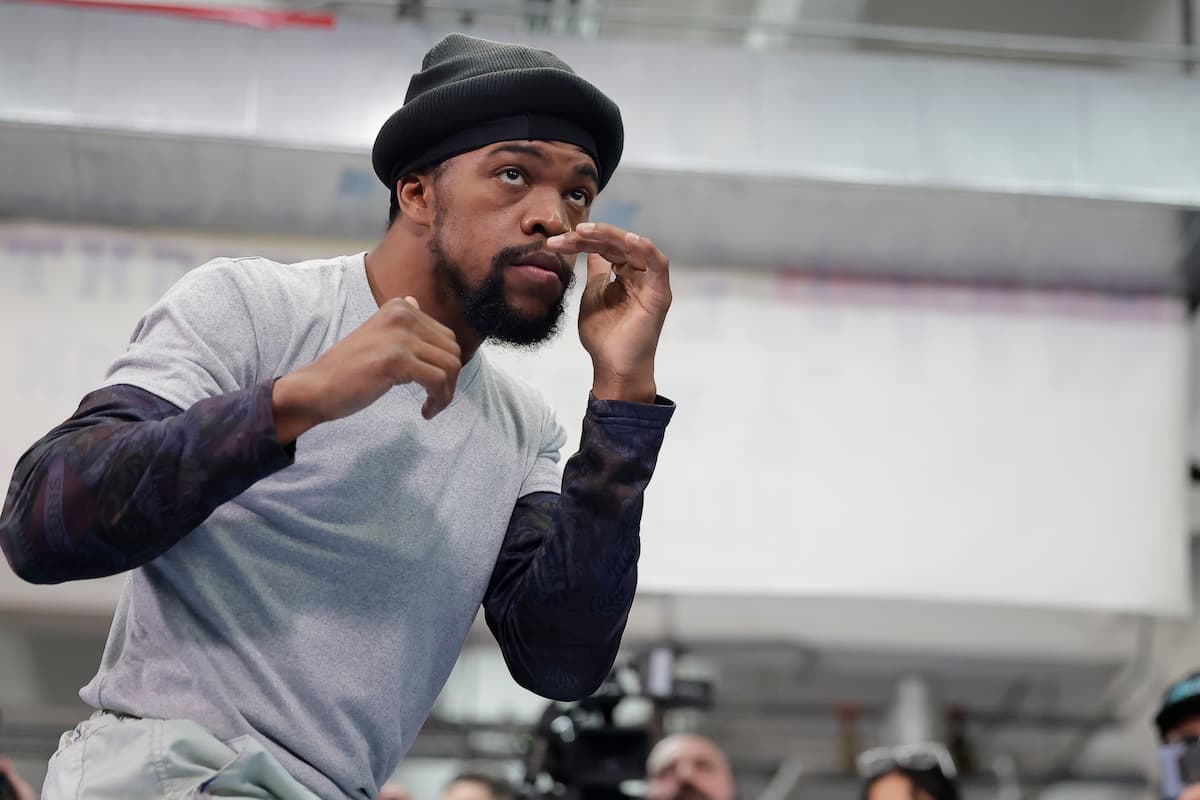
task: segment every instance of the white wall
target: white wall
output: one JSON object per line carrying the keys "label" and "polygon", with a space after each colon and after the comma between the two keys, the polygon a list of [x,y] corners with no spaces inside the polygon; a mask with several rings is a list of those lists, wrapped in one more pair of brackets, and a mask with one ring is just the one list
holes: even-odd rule
{"label": "white wall", "polygon": [[[0,419],[0,471],[6,486],[18,457],[45,432],[72,414],[82,396],[100,382],[110,361],[123,350],[137,320],[150,304],[188,270],[212,258],[234,252],[266,254],[290,260],[304,258],[306,254],[354,249],[351,245],[263,239],[252,242],[234,237],[208,238],[185,234],[132,232],[115,229],[0,223],[0,386]],[[43,587],[24,585],[4,566],[0,570],[0,607],[104,613],[114,608],[124,577]]]}
{"label": "white wall", "polygon": [[[1187,609],[1184,491],[1187,330],[1180,305],[1171,301],[823,281],[785,276],[675,269],[677,294],[660,353],[659,386],[680,403],[646,505],[641,585],[651,591],[865,596],[1169,613]],[[508,356],[547,390],[565,419],[579,419],[589,364],[573,336],[533,356]]]}
{"label": "white wall", "polygon": [[[1186,332],[1182,310],[1174,301],[827,282],[790,275],[674,268],[676,300],[660,352],[659,388],[680,403],[646,505],[642,586],[646,591],[690,594],[737,593],[926,600],[1170,614],[1188,608],[1184,508]],[[0,472],[7,474],[22,450],[68,414],[121,348],[141,311],[186,269],[215,255],[252,253],[297,258],[355,248],[350,243],[258,242],[20,224],[0,225],[0,359],[10,390],[1,395]],[[572,332],[533,356],[496,352],[543,388],[574,434],[583,409],[591,369]],[[44,605],[91,601],[87,585],[35,589],[18,585],[7,570],[0,572],[0,603]],[[116,581],[93,597],[112,598]]]}

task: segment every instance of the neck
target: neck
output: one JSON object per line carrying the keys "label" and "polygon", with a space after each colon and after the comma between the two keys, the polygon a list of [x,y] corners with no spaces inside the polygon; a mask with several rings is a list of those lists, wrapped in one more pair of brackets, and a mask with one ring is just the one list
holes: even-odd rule
{"label": "neck", "polygon": [[366,271],[369,285],[378,306],[394,298],[412,297],[418,301],[421,311],[447,327],[453,332],[461,349],[461,359],[464,364],[473,356],[484,340],[464,319],[459,299],[440,289],[433,273],[431,260],[425,240],[403,231],[404,220],[398,220],[387,233],[381,242],[366,255]]}

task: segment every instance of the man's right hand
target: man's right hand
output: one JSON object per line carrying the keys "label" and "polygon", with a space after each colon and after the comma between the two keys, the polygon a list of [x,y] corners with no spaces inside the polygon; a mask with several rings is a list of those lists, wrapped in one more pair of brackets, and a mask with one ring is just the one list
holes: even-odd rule
{"label": "man's right hand", "polygon": [[422,409],[423,417],[430,419],[451,404],[461,366],[461,350],[452,331],[422,311],[414,298],[387,300],[372,317],[310,364],[282,377],[274,383],[272,404],[277,435],[282,444],[290,444],[306,431],[321,423],[349,416],[368,406],[396,385],[413,382],[425,388],[427,397]]}
{"label": "man's right hand", "polygon": [[1194,784],[1187,787],[1179,796],[1176,800],[1200,800],[1200,784]]}

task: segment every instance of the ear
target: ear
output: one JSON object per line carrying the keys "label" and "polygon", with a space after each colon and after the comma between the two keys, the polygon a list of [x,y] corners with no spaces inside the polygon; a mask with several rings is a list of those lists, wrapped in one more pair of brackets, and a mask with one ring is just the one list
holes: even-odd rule
{"label": "ear", "polygon": [[426,227],[431,226],[434,220],[433,176],[428,172],[420,174],[412,174],[401,177],[397,182],[396,190],[402,218],[412,223]]}

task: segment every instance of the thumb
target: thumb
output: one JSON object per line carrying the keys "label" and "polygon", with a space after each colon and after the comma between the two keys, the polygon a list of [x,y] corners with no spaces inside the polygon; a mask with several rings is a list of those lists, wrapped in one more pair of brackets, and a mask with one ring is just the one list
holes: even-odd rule
{"label": "thumb", "polygon": [[421,310],[417,299],[411,296],[407,296],[403,299],[417,310]]}

